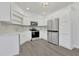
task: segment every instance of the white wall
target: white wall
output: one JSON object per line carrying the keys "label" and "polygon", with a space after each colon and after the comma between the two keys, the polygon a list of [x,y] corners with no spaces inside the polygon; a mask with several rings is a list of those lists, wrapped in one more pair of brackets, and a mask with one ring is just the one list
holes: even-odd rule
{"label": "white wall", "polygon": [[[70,13],[70,9],[68,8],[67,7],[64,11],[64,16],[63,14],[59,20],[59,45],[69,49],[72,49],[71,43],[72,45],[71,38],[71,22],[69,14]],[[63,13],[63,12],[62,11],[62,13]],[[66,13],[65,14],[65,12],[66,12]]]}
{"label": "white wall", "polygon": [[70,25],[72,25],[71,30],[72,28],[72,38],[73,42],[72,43],[73,47],[78,48],[79,48],[79,3],[76,3],[70,6],[71,10],[71,15],[70,13],[71,18],[72,22],[71,20],[72,24]]}

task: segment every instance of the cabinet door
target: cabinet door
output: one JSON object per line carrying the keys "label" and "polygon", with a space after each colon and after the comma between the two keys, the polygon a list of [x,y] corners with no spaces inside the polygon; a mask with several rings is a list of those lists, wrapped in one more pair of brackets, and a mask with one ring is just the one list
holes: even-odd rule
{"label": "cabinet door", "polygon": [[25,31],[21,33],[20,36],[20,43],[21,45],[27,41],[30,41],[31,39],[31,32],[29,31]]}
{"label": "cabinet door", "polygon": [[0,21],[10,21],[10,3],[8,2],[0,2]]}
{"label": "cabinet door", "polygon": [[19,43],[18,34],[10,34],[4,33],[6,34],[0,35],[0,56],[10,56],[14,55],[19,54]]}
{"label": "cabinet door", "polygon": [[11,22],[15,24],[21,24],[22,26],[23,22],[24,12],[16,3],[11,3]]}
{"label": "cabinet door", "polygon": [[47,31],[45,30],[41,30],[39,34],[40,34],[40,38],[47,40]]}
{"label": "cabinet door", "polygon": [[23,25],[25,25],[29,26],[30,24],[30,17],[26,16],[24,16],[23,21]]}
{"label": "cabinet door", "polygon": [[38,26],[47,26],[47,21],[44,19],[39,19],[38,22]]}

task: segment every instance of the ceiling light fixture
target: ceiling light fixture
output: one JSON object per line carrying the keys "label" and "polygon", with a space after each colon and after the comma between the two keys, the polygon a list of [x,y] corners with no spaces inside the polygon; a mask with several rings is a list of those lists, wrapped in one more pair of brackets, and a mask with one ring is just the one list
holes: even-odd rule
{"label": "ceiling light fixture", "polygon": [[48,6],[48,2],[41,2],[42,6],[47,7]]}
{"label": "ceiling light fixture", "polygon": [[26,10],[29,10],[31,8],[26,8]]}

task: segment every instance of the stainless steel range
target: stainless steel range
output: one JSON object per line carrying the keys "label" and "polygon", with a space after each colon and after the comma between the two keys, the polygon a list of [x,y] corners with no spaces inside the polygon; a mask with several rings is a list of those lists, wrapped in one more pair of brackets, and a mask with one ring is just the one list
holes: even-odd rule
{"label": "stainless steel range", "polygon": [[38,26],[38,22],[33,21],[32,20],[30,24],[31,28],[30,30],[31,32],[31,40],[32,42],[32,38],[35,38],[39,37],[39,30],[38,30],[34,27]]}

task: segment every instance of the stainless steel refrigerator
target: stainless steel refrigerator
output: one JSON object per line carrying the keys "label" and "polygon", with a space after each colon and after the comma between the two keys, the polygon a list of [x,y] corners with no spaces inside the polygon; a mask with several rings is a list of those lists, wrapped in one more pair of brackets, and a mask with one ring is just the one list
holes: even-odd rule
{"label": "stainless steel refrigerator", "polygon": [[47,38],[48,42],[58,45],[59,43],[59,19],[57,17],[56,19],[48,20],[47,23]]}

